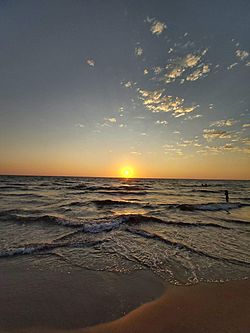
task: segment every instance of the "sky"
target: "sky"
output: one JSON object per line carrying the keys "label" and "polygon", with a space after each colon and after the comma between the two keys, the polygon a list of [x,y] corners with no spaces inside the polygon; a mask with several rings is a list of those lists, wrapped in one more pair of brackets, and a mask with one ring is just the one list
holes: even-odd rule
{"label": "sky", "polygon": [[21,0],[0,0],[0,174],[93,176],[118,177],[123,167],[130,167],[134,177],[239,179],[250,179],[250,37],[250,0],[161,0],[87,0]]}

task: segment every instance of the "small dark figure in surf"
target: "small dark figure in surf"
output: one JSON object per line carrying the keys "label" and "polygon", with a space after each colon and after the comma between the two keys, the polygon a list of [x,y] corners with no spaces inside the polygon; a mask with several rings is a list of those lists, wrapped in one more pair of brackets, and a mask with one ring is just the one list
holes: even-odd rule
{"label": "small dark figure in surf", "polygon": [[229,201],[229,195],[228,190],[225,190],[225,195],[227,204]]}

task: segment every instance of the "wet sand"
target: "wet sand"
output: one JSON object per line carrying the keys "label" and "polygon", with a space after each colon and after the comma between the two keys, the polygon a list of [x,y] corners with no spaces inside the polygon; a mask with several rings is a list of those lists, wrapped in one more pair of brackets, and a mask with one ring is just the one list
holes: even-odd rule
{"label": "wet sand", "polygon": [[46,331],[61,329],[77,329],[117,319],[141,305],[158,297],[164,292],[165,287],[162,281],[148,271],[140,271],[130,274],[99,272],[82,269],[54,270],[47,267],[37,269],[23,260],[19,263],[19,259],[11,259],[10,264],[0,263],[0,332],[6,332],[34,331],[42,329]]}
{"label": "wet sand", "polygon": [[13,265],[0,265],[0,332],[45,333],[144,333],[192,333],[249,333],[250,323],[249,311],[250,307],[250,280],[228,282],[224,283],[206,283],[193,286],[181,287],[166,285],[158,278],[149,271],[139,271],[132,274],[120,274],[82,270],[56,271],[48,269],[37,269],[28,265],[18,265],[12,261]]}
{"label": "wet sand", "polygon": [[209,283],[186,287],[177,287],[169,288],[161,299],[146,304],[133,311],[119,320],[82,331],[84,333],[171,333],[233,333],[246,333],[250,331],[250,318],[249,314],[250,306],[250,280],[221,283]]}

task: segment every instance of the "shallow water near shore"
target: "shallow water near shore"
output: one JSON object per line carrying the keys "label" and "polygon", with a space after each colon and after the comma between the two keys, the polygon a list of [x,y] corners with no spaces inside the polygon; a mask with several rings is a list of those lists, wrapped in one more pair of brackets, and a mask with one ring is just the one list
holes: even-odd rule
{"label": "shallow water near shore", "polygon": [[[67,271],[69,266],[97,271],[129,273],[140,270],[148,270],[160,277],[164,281],[177,285],[192,284],[202,281],[223,281],[250,277],[249,249],[248,245],[250,226],[250,181],[190,180],[89,178],[57,177],[34,177],[0,176],[0,263],[9,262],[15,257],[15,262],[24,261],[38,269],[45,265]],[[227,188],[229,192],[230,202],[226,204],[224,192]]]}

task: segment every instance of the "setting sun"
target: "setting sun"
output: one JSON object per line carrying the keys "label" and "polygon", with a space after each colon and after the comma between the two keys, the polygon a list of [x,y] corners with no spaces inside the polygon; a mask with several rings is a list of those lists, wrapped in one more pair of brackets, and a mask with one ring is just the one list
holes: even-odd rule
{"label": "setting sun", "polygon": [[133,177],[134,173],[133,169],[131,167],[127,166],[122,168],[120,174],[121,172],[121,177],[125,178],[129,178]]}

